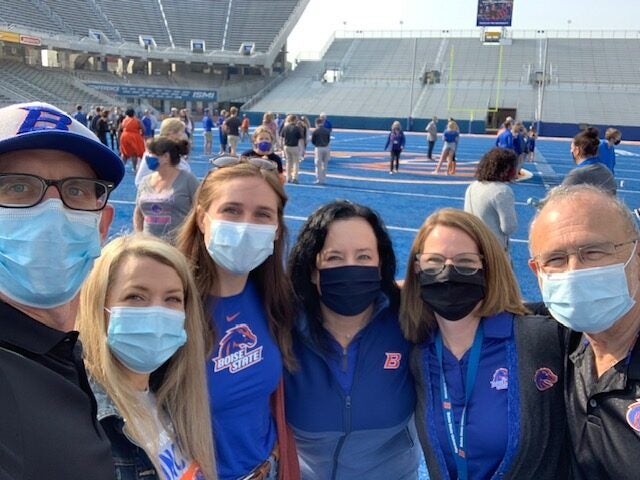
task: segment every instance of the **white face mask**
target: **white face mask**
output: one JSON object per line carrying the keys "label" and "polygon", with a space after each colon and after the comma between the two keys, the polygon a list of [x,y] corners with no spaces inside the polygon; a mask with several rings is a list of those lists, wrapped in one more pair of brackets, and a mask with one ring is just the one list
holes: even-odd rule
{"label": "white face mask", "polygon": [[592,333],[598,333],[608,329],[632,308],[635,302],[629,291],[625,270],[628,262],[601,267],[596,267],[551,274],[540,273],[542,280],[541,290],[544,302],[556,320],[574,331]]}
{"label": "white face mask", "polygon": [[277,225],[264,225],[216,220],[211,220],[210,231],[210,237],[207,247],[208,252],[215,263],[234,274],[239,275],[248,273],[263,263],[273,252]]}

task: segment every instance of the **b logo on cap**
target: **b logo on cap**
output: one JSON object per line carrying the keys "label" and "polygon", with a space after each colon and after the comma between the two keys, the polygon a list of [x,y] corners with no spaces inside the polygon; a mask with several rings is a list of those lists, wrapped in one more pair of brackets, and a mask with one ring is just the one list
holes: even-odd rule
{"label": "b logo on cap", "polygon": [[72,123],[72,119],[60,111],[41,106],[26,106],[21,108],[28,111],[28,113],[17,133],[18,134],[42,130],[56,130],[69,131],[68,126]]}

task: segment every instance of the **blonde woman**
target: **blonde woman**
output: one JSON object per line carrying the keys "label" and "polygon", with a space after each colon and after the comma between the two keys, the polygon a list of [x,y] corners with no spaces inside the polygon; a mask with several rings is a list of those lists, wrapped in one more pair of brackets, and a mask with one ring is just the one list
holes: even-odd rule
{"label": "blonde woman", "polygon": [[[191,171],[188,161],[188,152],[189,154],[191,144],[188,142],[189,138],[186,133],[185,124],[178,118],[170,117],[162,121],[159,132],[159,137],[166,137],[176,142],[181,142],[186,141],[188,145],[186,153],[182,154],[178,166],[179,169],[189,172]],[[137,188],[145,177],[153,172],[149,166],[147,160],[150,152],[146,151],[138,167],[135,179],[135,184]]]}
{"label": "blonde woman", "polygon": [[447,167],[447,175],[455,175],[456,168],[455,157],[460,135],[458,126],[456,122],[452,120],[450,120],[447,125],[446,129],[443,133],[443,149],[439,160],[433,174],[438,174],[443,162],[446,161]]}
{"label": "blonde woman", "polygon": [[204,368],[206,329],[198,293],[186,260],[177,249],[154,237],[143,235],[116,238],[104,248],[81,292],[77,324],[84,347],[84,360],[98,405],[98,418],[111,442],[117,478],[138,478],[137,472],[145,471],[147,480],[216,478]]}

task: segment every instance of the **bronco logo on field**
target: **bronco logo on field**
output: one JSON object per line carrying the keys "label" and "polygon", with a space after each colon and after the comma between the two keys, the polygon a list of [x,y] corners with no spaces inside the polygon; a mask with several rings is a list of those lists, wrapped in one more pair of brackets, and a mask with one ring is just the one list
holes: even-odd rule
{"label": "bronco logo on field", "polygon": [[228,368],[230,373],[234,373],[262,361],[262,346],[251,350],[257,343],[257,337],[245,323],[237,325],[226,331],[225,335],[220,341],[218,355],[213,361],[215,365],[214,371],[219,372]]}

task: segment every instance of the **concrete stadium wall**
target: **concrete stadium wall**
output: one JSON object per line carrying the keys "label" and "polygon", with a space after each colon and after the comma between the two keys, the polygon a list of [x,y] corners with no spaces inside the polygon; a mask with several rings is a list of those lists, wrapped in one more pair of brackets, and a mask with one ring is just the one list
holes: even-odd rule
{"label": "concrete stadium wall", "polygon": [[[389,130],[393,122],[398,120],[405,131],[424,132],[426,126],[430,120],[420,118],[412,119],[412,124],[409,129],[407,125],[408,118],[376,117],[340,116],[334,116],[329,113],[328,117],[334,128],[377,130]],[[461,133],[472,133],[481,134],[485,133],[485,121],[479,121],[457,120]],[[256,126],[261,124],[262,120],[263,112],[253,112],[241,112],[248,116],[252,125]],[[438,119],[438,131],[441,132],[446,128],[447,119]],[[302,113],[299,115],[304,115],[308,117],[313,128],[314,122],[317,115],[309,115]]]}
{"label": "concrete stadium wall", "polygon": [[[401,122],[404,131],[423,132],[430,119],[423,119],[419,118],[413,119],[411,128],[407,128],[407,118],[376,117],[335,116],[328,114],[334,128],[376,130],[388,130],[395,119]],[[572,138],[588,124],[540,122],[539,136]],[[596,127],[600,132],[600,137],[604,139],[604,134],[607,128],[612,127],[621,131],[623,140],[640,141],[640,126],[606,125],[590,125]],[[472,121],[464,120],[457,120],[461,133],[486,134],[485,121],[477,120]],[[263,112],[253,112],[241,112],[248,116],[252,126],[261,125]],[[445,129],[447,121],[443,119],[438,119],[438,133]],[[313,128],[316,115],[302,114],[308,117]],[[533,122],[527,121],[527,125]]]}
{"label": "concrete stadium wall", "polygon": [[558,137],[565,137],[572,138],[584,128],[588,126],[594,126],[600,131],[600,138],[604,138],[604,136],[606,129],[611,127],[616,128],[622,133],[622,139],[627,140],[640,141],[640,127],[636,126],[608,125],[594,125],[586,124],[564,123],[555,123],[541,122],[540,125],[539,136]]}

